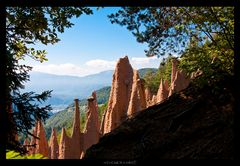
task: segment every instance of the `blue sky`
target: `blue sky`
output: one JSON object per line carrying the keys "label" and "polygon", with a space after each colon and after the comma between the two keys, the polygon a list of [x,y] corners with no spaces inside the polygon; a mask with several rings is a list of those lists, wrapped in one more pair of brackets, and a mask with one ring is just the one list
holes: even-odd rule
{"label": "blue sky", "polygon": [[50,44],[46,46],[37,44],[35,48],[44,49],[48,52],[47,57],[49,61],[42,63],[33,60],[27,57],[23,63],[28,65],[33,66],[33,71],[39,71],[53,74],[66,75],[83,76],[100,72],[106,70],[113,70],[118,59],[127,55],[128,55],[130,62],[135,69],[150,67],[157,68],[161,62],[157,57],[149,58],[145,56],[144,49],[148,49],[146,44],[138,43],[133,35],[127,29],[116,24],[112,24],[107,17],[108,14],[116,12],[119,8],[113,7],[106,7],[97,11],[93,8],[94,15],[82,15],[78,18],[73,18],[72,21],[75,25],[71,28],[65,29],[65,33],[59,34],[60,42],[53,45]]}

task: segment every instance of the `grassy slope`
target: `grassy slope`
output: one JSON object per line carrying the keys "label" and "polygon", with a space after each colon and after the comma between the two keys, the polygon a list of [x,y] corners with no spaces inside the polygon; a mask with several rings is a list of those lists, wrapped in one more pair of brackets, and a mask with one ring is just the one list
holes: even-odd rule
{"label": "grassy slope", "polygon": [[49,158],[42,156],[44,155],[39,154],[29,155],[30,156],[24,155],[20,155],[20,153],[13,151],[8,151],[6,155],[6,159],[47,159]]}

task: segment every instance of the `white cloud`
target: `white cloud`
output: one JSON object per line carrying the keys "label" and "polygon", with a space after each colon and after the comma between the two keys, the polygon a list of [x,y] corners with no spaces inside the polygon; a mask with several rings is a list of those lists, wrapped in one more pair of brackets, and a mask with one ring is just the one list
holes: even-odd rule
{"label": "white cloud", "polygon": [[41,65],[37,65],[33,66],[33,71],[43,72],[46,73],[60,75],[81,76],[79,77],[84,76],[101,72],[101,71],[110,70],[114,70],[116,62],[114,61],[109,61],[97,59],[95,60],[88,61],[84,64],[79,66],[74,64],[69,63],[61,64],[55,64]]}
{"label": "white cloud", "polygon": [[116,65],[116,61],[110,61],[98,59],[94,59],[96,60],[91,60],[87,62],[86,63],[87,66],[94,68],[105,69],[110,70],[114,69],[115,65]]}
{"label": "white cloud", "polygon": [[133,68],[139,69],[142,68],[156,68],[158,67],[160,63],[160,58],[159,60],[156,56],[154,57],[145,57],[141,58],[137,57],[132,57],[130,60],[131,65],[132,63]]}
{"label": "white cloud", "polygon": [[33,71],[43,72],[46,73],[60,75],[65,75],[78,76],[82,76],[86,75],[83,73],[87,73],[87,69],[80,67],[70,63],[65,63],[67,64],[57,64],[41,65],[37,65],[33,66]]}
{"label": "white cloud", "polygon": [[[59,64],[37,65],[33,66],[33,71],[43,72],[46,73],[60,75],[82,76],[98,73],[102,71],[109,70],[114,70],[117,60],[115,61],[111,61],[99,59],[94,59],[96,60],[91,60],[82,65],[77,65],[69,63],[61,64]],[[146,57],[142,58],[136,57],[131,57],[133,58],[129,58],[131,64],[134,69],[147,68],[156,68],[159,66],[160,60],[156,57],[149,57],[151,58]]]}

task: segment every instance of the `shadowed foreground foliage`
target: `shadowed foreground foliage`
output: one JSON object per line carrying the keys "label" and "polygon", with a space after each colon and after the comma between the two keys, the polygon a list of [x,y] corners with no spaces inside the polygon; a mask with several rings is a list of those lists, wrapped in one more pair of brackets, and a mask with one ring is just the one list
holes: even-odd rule
{"label": "shadowed foreground foliage", "polygon": [[[4,78],[3,85],[3,89],[0,93],[1,95],[0,114],[0,158],[5,159],[6,157],[6,149],[13,150],[22,153],[26,153],[26,149],[15,139],[15,135],[18,133],[25,135],[33,135],[29,131],[33,126],[35,121],[39,119],[44,121],[48,118],[48,113],[51,109],[50,105],[44,106],[40,106],[50,95],[51,91],[45,91],[40,94],[36,94],[33,92],[21,93],[20,90],[24,88],[25,82],[29,80],[29,76],[28,72],[33,68],[29,66],[20,64],[18,60],[23,60],[27,57],[30,57],[35,60],[41,62],[47,61],[46,54],[48,53],[44,50],[39,50],[32,47],[35,43],[47,45],[50,44],[55,44],[60,41],[58,33],[63,33],[66,28],[71,28],[74,24],[69,20],[73,17],[78,17],[83,14],[89,15],[93,13],[91,9],[87,7],[6,7],[4,12],[6,16],[6,54],[0,61],[5,65],[0,65],[1,67],[0,78]],[[33,101],[38,101],[37,105]],[[12,109],[11,106],[15,106]]]}

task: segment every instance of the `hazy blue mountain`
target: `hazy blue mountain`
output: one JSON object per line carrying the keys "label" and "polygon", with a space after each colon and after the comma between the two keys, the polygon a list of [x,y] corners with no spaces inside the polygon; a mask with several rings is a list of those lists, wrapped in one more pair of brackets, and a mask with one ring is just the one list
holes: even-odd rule
{"label": "hazy blue mountain", "polygon": [[57,111],[61,110],[71,103],[72,102],[74,98],[83,99],[88,97],[93,91],[101,88],[107,86],[111,85],[113,72],[112,70],[108,70],[110,71],[99,72],[101,73],[85,76],[86,77],[67,76],[50,74],[38,72],[30,72],[30,81],[25,84],[25,89],[22,91],[33,91],[39,93],[40,93],[45,90],[53,90],[52,95],[52,97],[48,99],[45,103],[46,104],[51,104],[56,112],[57,109]]}
{"label": "hazy blue mountain", "polygon": [[97,74],[85,76],[85,77],[68,76],[58,75],[49,74],[37,72],[31,72],[30,75],[30,81],[26,83],[25,89],[28,90],[32,90],[38,92],[51,89],[54,90],[54,94],[63,96],[58,98],[57,97],[56,102],[69,95],[71,96],[75,95],[75,96],[80,98],[84,98],[89,95],[89,91],[96,90],[102,87],[106,86],[111,85],[113,71],[105,71]]}
{"label": "hazy blue mountain", "polygon": [[[43,92],[45,90],[53,90],[52,97],[47,100],[44,104],[51,104],[53,108],[53,112],[57,112],[62,110],[68,106],[69,104],[73,102],[74,98],[83,99],[87,98],[95,90],[97,90],[107,86],[110,86],[112,81],[113,70],[106,71],[95,74],[82,77],[72,76],[57,75],[38,72],[30,72],[30,80],[25,85],[25,89],[22,91],[33,91],[39,93]],[[151,68],[146,68],[138,70],[141,78],[149,70],[156,72],[157,69]],[[105,90],[110,91],[110,88],[106,89],[102,89]]]}

